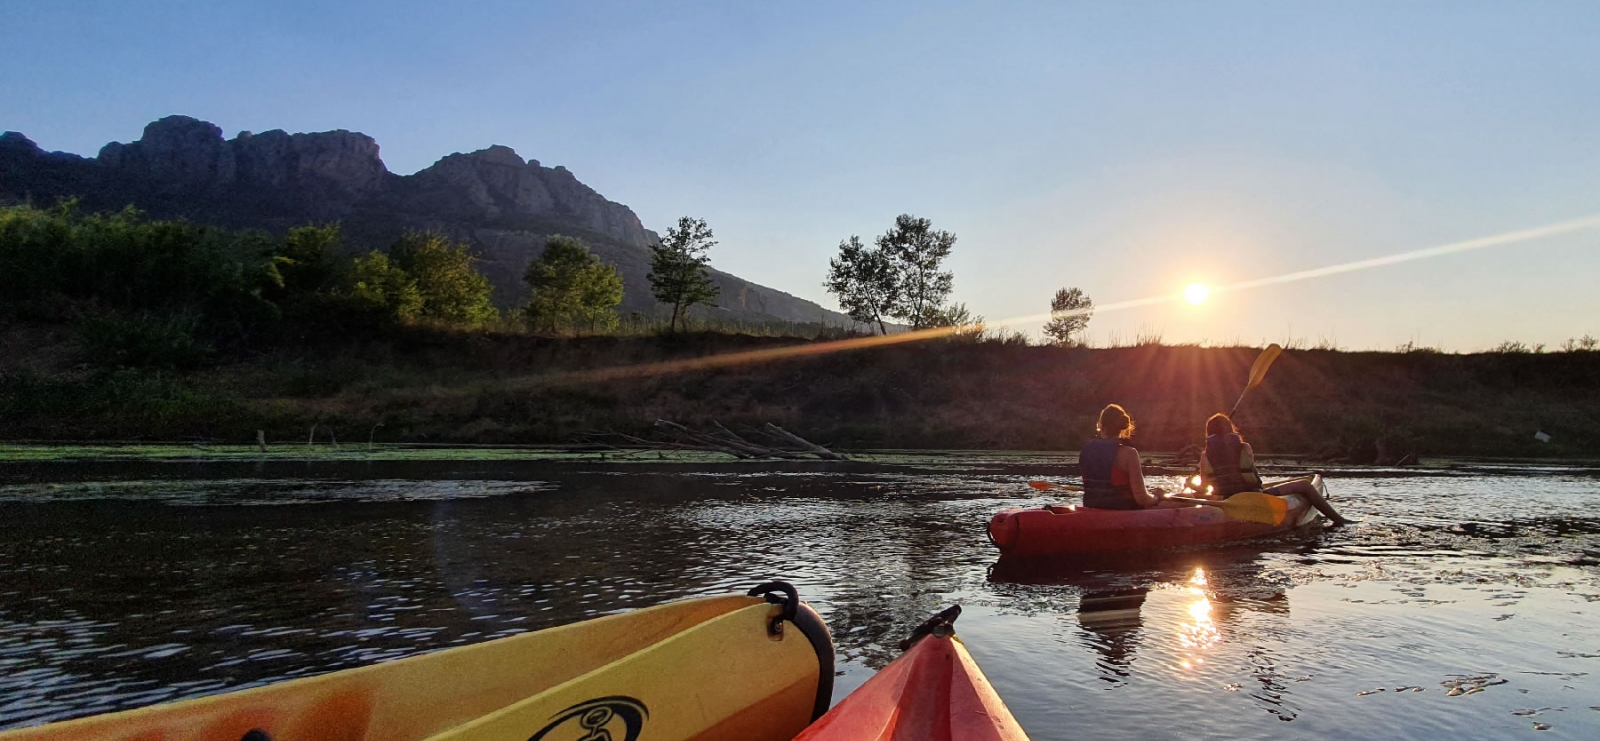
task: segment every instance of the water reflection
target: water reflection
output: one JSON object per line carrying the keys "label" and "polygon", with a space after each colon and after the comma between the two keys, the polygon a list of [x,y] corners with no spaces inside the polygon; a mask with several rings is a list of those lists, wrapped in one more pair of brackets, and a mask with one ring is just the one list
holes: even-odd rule
{"label": "water reflection", "polygon": [[1205,589],[1207,583],[1204,569],[1197,568],[1183,590],[1188,604],[1186,610],[1189,620],[1179,624],[1177,631],[1180,645],[1186,654],[1178,664],[1186,670],[1204,663],[1204,651],[1216,645],[1222,637],[1213,619],[1211,602]]}
{"label": "water reflection", "polygon": [[[1224,690],[1248,694],[1265,711],[1287,721],[1298,713],[1286,699],[1286,681],[1279,676],[1272,643],[1260,640],[1285,631],[1290,617],[1288,597],[1279,576],[1263,565],[1267,550],[1247,546],[1183,554],[1144,554],[1093,560],[999,560],[989,569],[989,582],[999,588],[1024,587],[1065,599],[1055,603],[1062,614],[1076,614],[1072,643],[1093,651],[1095,668],[1104,689],[1115,689],[1131,683],[1141,653],[1152,663],[1142,673],[1162,675],[1175,682],[1212,681],[1217,674],[1208,663],[1232,640],[1251,643],[1246,652],[1258,687],[1246,688],[1239,682],[1224,683]],[[1267,546],[1295,548],[1295,541],[1281,541]]]}
{"label": "water reflection", "polygon": [[[732,591],[775,576],[793,580],[833,628],[841,666],[859,682],[893,658],[906,631],[951,602],[967,608],[959,629],[990,678],[1034,739],[1225,736],[1268,741],[1294,719],[1296,736],[1338,739],[1472,735],[1518,708],[1560,707],[1597,686],[1600,525],[1593,512],[1594,479],[1369,478],[1338,483],[1338,507],[1366,520],[1358,527],[1233,548],[1097,562],[997,563],[981,526],[997,508],[1034,504],[1026,473],[933,471],[534,467],[486,463],[469,471],[399,467],[224,471],[227,481],[167,467],[160,485],[93,467],[49,485],[1,470],[0,547],[0,728],[139,705],[369,663],[694,595]],[[1439,678],[1498,672],[1512,682],[1446,701]],[[1542,715],[1575,738],[1599,729],[1587,714]],[[1427,734],[1406,732],[1410,717],[1422,716]],[[1400,686],[1429,687],[1428,692],[1369,691]]]}
{"label": "water reflection", "polygon": [[1139,642],[1142,624],[1141,610],[1149,590],[1143,587],[1119,590],[1091,591],[1082,594],[1078,611],[1078,624],[1084,631],[1085,642],[1102,657],[1096,662],[1103,680],[1114,686],[1123,684],[1130,675],[1135,651]]}

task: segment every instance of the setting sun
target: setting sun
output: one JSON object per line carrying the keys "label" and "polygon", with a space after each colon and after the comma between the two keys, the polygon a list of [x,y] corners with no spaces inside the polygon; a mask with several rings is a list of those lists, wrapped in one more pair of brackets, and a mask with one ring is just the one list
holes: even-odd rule
{"label": "setting sun", "polygon": [[1209,289],[1204,284],[1198,283],[1193,283],[1186,287],[1183,294],[1186,301],[1191,304],[1197,306],[1205,302],[1209,295]]}

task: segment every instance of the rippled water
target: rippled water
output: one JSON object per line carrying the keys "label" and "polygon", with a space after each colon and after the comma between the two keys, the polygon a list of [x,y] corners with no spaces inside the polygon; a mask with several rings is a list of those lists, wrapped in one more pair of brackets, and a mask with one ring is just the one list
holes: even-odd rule
{"label": "rippled water", "polygon": [[1088,564],[1000,564],[981,527],[998,508],[1040,503],[1023,484],[1039,469],[985,460],[934,466],[616,466],[565,464],[42,464],[0,467],[0,728],[28,725],[355,666],[690,596],[741,590],[771,576],[794,582],[832,627],[842,665],[836,700],[896,655],[892,646],[921,619],[954,601],[966,606],[957,631],[1032,738],[1503,738],[1516,734],[1600,738],[1600,472],[1578,469],[1440,472],[1335,471],[1328,477],[1336,505],[1361,524],[1245,546]]}

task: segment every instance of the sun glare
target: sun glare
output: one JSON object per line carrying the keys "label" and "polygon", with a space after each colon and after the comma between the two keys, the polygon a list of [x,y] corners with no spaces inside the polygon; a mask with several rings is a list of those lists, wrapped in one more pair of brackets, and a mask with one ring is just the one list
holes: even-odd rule
{"label": "sun glare", "polygon": [[1186,287],[1183,294],[1186,301],[1192,305],[1201,305],[1208,299],[1209,293],[1208,287],[1200,283],[1193,283]]}

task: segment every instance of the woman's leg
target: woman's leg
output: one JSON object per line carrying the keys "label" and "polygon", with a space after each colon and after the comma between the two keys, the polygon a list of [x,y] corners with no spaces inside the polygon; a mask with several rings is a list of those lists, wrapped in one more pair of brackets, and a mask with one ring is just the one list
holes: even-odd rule
{"label": "woman's leg", "polygon": [[1330,519],[1335,526],[1349,525],[1349,521],[1335,510],[1318,489],[1307,480],[1295,480],[1269,488],[1268,492],[1280,496],[1299,494],[1305,497],[1317,510]]}

